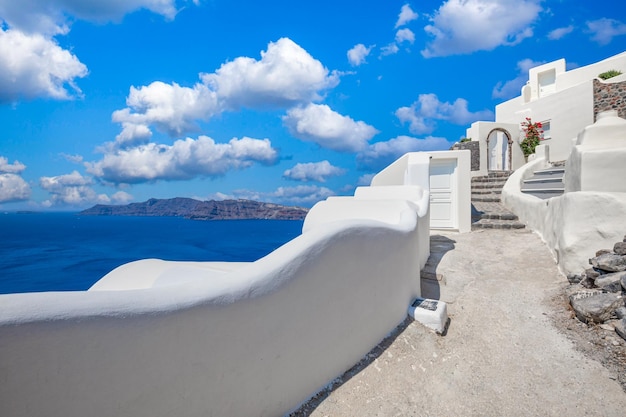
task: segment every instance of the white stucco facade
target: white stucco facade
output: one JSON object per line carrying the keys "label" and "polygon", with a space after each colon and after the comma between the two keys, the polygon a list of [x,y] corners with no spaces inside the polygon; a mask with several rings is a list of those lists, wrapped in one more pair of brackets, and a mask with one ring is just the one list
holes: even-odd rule
{"label": "white stucco facade", "polygon": [[567,71],[565,60],[562,59],[529,69],[529,82],[523,87],[520,95],[496,106],[495,123],[521,124],[527,116],[534,122],[541,122],[545,128],[544,143],[550,147],[551,158],[555,161],[567,160],[578,133],[587,126],[594,123],[594,92],[593,81],[599,74],[611,70],[622,71],[622,75],[600,82],[607,83],[622,82],[626,80],[626,52],[625,52],[596,63]]}
{"label": "white stucco facade", "polygon": [[[428,187],[402,186],[361,187],[353,197],[331,198],[315,205],[306,217],[302,234],[258,261],[241,263],[211,262],[173,262],[149,259],[126,264],[109,273],[88,291],[0,295],[0,414],[4,417],[164,416],[280,416],[295,408],[356,363],[404,320],[411,302],[420,295],[420,271],[428,257]],[[423,165],[409,174],[414,176],[423,171]],[[428,185],[428,178],[414,180]]]}

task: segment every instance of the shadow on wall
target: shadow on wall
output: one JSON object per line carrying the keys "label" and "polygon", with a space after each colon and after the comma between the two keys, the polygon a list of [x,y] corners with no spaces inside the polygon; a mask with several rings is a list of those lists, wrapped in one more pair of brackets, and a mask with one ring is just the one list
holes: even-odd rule
{"label": "shadow on wall", "polygon": [[330,394],[338,389],[369,366],[381,356],[408,327],[411,323],[415,321],[412,317],[407,316],[405,320],[399,325],[378,345],[373,349],[359,362],[347,371],[341,376],[335,379],[329,386],[322,390],[296,411],[288,415],[288,417],[309,417],[330,395]]}
{"label": "shadow on wall", "polygon": [[440,285],[445,284],[445,277],[441,274],[437,273],[438,266],[447,252],[454,250],[456,241],[447,237],[439,235],[430,235],[430,255],[424,267],[421,272],[421,297],[439,300],[441,295]]}

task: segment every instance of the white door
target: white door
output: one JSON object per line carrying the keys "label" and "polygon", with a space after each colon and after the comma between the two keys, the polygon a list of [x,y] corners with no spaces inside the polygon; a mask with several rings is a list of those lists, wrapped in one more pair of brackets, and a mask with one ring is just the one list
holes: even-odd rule
{"label": "white door", "polygon": [[430,218],[431,228],[458,228],[456,212],[456,171],[457,161],[454,159],[431,160],[430,167]]}

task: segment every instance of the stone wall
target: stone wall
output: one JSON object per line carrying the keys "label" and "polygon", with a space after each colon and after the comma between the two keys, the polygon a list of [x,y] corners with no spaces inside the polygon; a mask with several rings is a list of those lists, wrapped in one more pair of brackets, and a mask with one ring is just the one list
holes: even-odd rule
{"label": "stone wall", "polygon": [[626,118],[626,81],[611,83],[602,82],[597,79],[593,79],[594,103],[594,121],[597,120],[598,113],[608,110],[617,110],[619,117]]}
{"label": "stone wall", "polygon": [[466,149],[471,151],[471,156],[470,171],[480,171],[480,142],[476,141],[470,141],[468,142],[459,142],[454,144],[449,150],[464,150]]}

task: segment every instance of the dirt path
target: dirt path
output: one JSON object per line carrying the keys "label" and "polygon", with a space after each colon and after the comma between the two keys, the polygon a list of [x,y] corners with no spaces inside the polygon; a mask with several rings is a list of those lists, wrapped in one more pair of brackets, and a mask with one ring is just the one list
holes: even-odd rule
{"label": "dirt path", "polygon": [[[482,230],[464,234],[438,235],[433,255],[439,260],[435,271],[444,276],[445,284],[439,288],[441,299],[447,302],[451,323],[446,337],[440,337],[409,319],[357,366],[338,379],[330,391],[321,393],[298,411],[294,416],[582,416],[596,415],[624,417],[626,413],[626,394],[617,380],[624,368],[604,366],[594,358],[593,342],[584,337],[584,331],[563,305],[562,294],[566,281],[558,272],[550,253],[538,237],[527,231]],[[609,332],[601,339],[609,346],[626,351],[626,342]]]}

